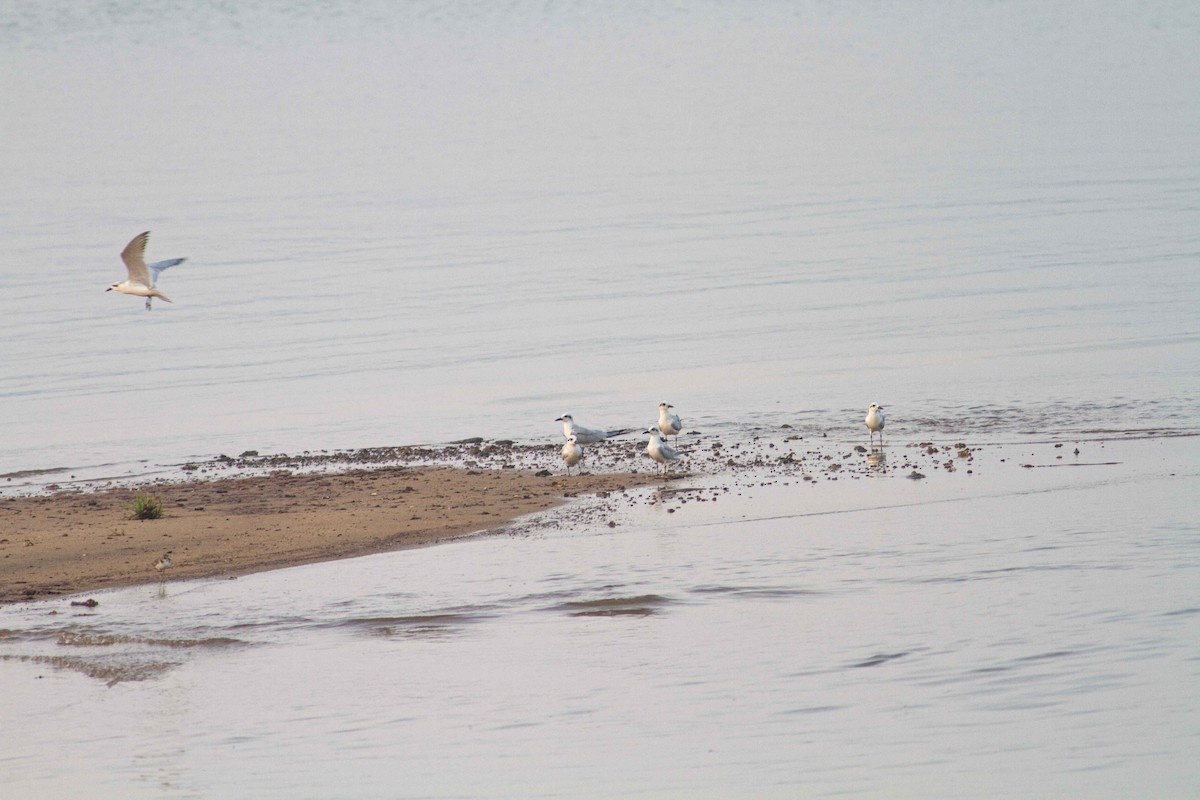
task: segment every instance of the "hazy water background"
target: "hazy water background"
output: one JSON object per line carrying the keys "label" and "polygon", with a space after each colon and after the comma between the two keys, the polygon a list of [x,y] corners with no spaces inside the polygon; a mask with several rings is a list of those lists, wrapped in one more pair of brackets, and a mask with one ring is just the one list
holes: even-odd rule
{"label": "hazy water background", "polygon": [[[267,452],[440,441],[474,435],[552,441],[564,410],[588,424],[643,425],[669,399],[692,425],[729,434],[787,422],[855,437],[867,402],[885,402],[895,434],[1040,439],[1136,428],[1194,434],[1200,373],[1200,10],[1192,3],[1037,4],[617,3],[9,2],[0,9],[0,344],[0,472],[61,467],[100,476],[251,448]],[[749,487],[720,512],[667,515],[639,505],[620,528],[491,540],[191,587],[155,604],[144,589],[104,594],[104,622],[45,621],[45,605],[4,610],[14,654],[61,653],[57,637],[84,624],[124,643],[112,659],[179,657],[160,677],[116,684],[6,661],[4,781],[33,795],[87,789],[96,796],[331,796],[352,785],[360,796],[814,794],[1056,794],[1193,796],[1197,786],[1196,448],[1188,438],[1120,452],[1124,467],[1092,485],[1069,470],[1046,470],[1042,494],[1011,479],[968,491],[961,507],[928,504],[962,483],[858,482],[789,495],[797,487]],[[161,281],[174,302],[144,313],[140,301],[102,291],[124,275],[117,253],[140,230],[152,229],[149,258],[190,257]],[[797,515],[851,507],[859,517]],[[161,639],[218,642],[171,649]]]}
{"label": "hazy water background", "polygon": [[[225,4],[197,2],[9,2],[0,18],[1,172],[2,265],[0,471],[182,458],[250,448],[272,451],[439,441],[473,435],[526,438],[554,435],[553,417],[570,410],[583,422],[644,424],[664,398],[694,419],[729,420],[754,412],[830,410],[839,414],[886,402],[899,418],[991,403],[1017,411],[1037,403],[1133,404],[1125,425],[1179,413],[1178,398],[1196,398],[1200,231],[1199,14],[1191,3],[1113,4],[1093,13],[1032,3],[979,6],[802,3],[650,4],[638,9],[610,3],[400,3],[364,2]],[[102,291],[125,275],[117,254],[132,235],[152,229],[149,258],[190,257],[161,281],[174,303],[144,314],[138,300]]]}

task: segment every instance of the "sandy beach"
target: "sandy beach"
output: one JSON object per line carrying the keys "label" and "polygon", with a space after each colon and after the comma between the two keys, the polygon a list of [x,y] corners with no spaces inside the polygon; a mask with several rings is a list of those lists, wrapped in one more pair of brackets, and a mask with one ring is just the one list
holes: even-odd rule
{"label": "sandy beach", "polygon": [[61,491],[45,496],[0,499],[0,602],[21,601],[157,581],[154,562],[167,551],[173,553],[169,579],[235,576],[280,567],[419,546],[504,526],[518,517],[558,506],[576,495],[615,492],[650,481],[650,474],[539,475],[532,470],[396,466],[328,474],[275,474],[156,484],[146,489],[163,502],[165,514],[160,520],[130,520],[134,488],[115,488],[98,491]]}

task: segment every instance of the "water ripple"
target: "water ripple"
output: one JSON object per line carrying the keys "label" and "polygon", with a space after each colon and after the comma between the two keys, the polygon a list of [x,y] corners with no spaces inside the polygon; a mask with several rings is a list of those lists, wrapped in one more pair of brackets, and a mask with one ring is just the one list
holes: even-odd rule
{"label": "water ripple", "polygon": [[552,606],[546,610],[567,612],[570,616],[585,617],[648,616],[656,613],[659,609],[672,603],[671,599],[655,594],[634,596],[572,601]]}

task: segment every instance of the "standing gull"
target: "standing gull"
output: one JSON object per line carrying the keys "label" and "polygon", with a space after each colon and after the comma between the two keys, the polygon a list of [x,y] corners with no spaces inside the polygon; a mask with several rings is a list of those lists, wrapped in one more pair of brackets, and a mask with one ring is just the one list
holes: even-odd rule
{"label": "standing gull", "polygon": [[669,413],[673,406],[664,402],[659,404],[659,416],[657,427],[664,437],[670,435],[676,436],[676,443],[678,433],[682,430],[682,425],[680,417],[677,414]]}
{"label": "standing gull", "polygon": [[648,455],[660,466],[665,478],[669,470],[670,462],[681,460],[681,455],[665,442],[660,431],[655,428],[648,428],[644,433],[649,435],[647,450]]}
{"label": "standing gull", "polygon": [[583,457],[583,450],[578,443],[576,436],[570,436],[562,448],[562,456],[567,468],[567,474],[570,475],[570,468],[580,462]]}
{"label": "standing gull", "polygon": [[144,259],[144,252],[151,232],[147,231],[134,237],[120,254],[127,270],[128,277],[125,281],[113,284],[106,291],[115,290],[124,294],[146,297],[145,309],[150,311],[152,298],[157,297],[167,302],[171,302],[169,298],[156,289],[156,279],[161,272],[186,260],[185,258],[170,259],[147,265]]}
{"label": "standing gull", "polygon": [[608,438],[631,432],[634,429],[622,429],[609,431],[597,429],[591,429],[578,425],[570,414],[565,414],[555,420],[563,423],[563,432],[565,438],[575,437],[578,444],[592,444],[601,442]]}
{"label": "standing gull", "polygon": [[880,447],[883,443],[883,431],[885,424],[885,418],[883,412],[883,407],[873,402],[869,407],[868,412],[865,419],[865,423],[869,431],[870,442],[873,446],[873,438],[875,433],[878,432],[880,437]]}
{"label": "standing gull", "polygon": [[171,551],[167,551],[159,560],[155,562],[154,567],[158,574],[158,597],[166,597],[165,581],[166,579],[166,572],[174,565],[170,556]]}

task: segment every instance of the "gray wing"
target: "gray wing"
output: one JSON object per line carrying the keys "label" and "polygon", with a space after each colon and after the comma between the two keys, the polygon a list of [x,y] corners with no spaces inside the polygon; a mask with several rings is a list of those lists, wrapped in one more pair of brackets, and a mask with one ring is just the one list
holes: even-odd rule
{"label": "gray wing", "polygon": [[579,426],[574,426],[573,430],[573,434],[576,438],[578,443],[583,444],[591,444],[603,441],[606,437],[605,431],[586,428]]}
{"label": "gray wing", "polygon": [[180,264],[187,260],[186,258],[174,258],[150,264],[147,268],[150,274],[151,286],[155,285],[158,277],[161,272],[172,267]]}
{"label": "gray wing", "polygon": [[150,233],[146,231],[134,237],[122,251],[121,257],[127,269],[128,277],[131,282],[140,283],[148,287],[153,285],[148,269],[144,260],[144,252]]}

